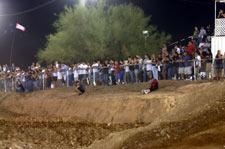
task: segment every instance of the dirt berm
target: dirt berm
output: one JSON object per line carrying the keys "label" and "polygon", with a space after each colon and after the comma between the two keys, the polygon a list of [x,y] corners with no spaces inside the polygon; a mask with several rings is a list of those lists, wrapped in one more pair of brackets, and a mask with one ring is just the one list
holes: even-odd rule
{"label": "dirt berm", "polygon": [[[100,124],[115,127],[115,125],[122,125],[133,124],[126,128],[114,129],[103,136],[93,140],[88,144],[73,147],[75,148],[112,149],[124,148],[122,149],[153,148],[224,148],[225,142],[225,82],[202,82],[180,81],[160,81],[160,90],[147,95],[141,95],[140,90],[149,86],[146,84],[141,84],[125,85],[110,87],[98,86],[100,87],[87,87],[87,93],[81,96],[74,95],[73,88],[62,88],[51,90],[22,94],[0,94],[0,115],[3,119],[7,118],[10,114],[28,116],[28,122],[30,117],[41,117],[45,119],[56,117],[60,118],[75,117],[96,124]],[[9,114],[1,114],[1,110]]]}

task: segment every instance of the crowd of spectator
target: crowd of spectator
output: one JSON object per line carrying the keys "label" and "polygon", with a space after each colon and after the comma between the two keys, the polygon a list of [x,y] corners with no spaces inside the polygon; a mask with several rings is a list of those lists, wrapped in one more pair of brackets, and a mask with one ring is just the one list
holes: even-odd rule
{"label": "crowd of spectator", "polygon": [[[134,57],[129,57],[125,60],[111,60],[88,62],[82,62],[70,65],[67,65],[63,63],[56,62],[46,67],[41,67],[40,63],[34,63],[25,71],[17,67],[13,64],[10,66],[6,65],[0,66],[0,91],[6,91],[15,90],[18,92],[42,90],[43,89],[60,87],[65,86],[73,86],[74,82],[79,80],[88,85],[115,85],[131,83],[137,83],[146,82],[153,78],[159,80],[192,80],[213,79],[212,66],[211,39],[212,32],[209,25],[206,29],[202,26],[200,30],[196,26],[193,35],[187,46],[183,46],[178,44],[171,48],[168,48],[166,44],[162,45],[161,53],[156,56],[155,54],[147,54],[142,57],[137,55]],[[222,53],[218,50],[215,61],[216,77],[215,79],[219,80],[223,78],[222,71],[224,68],[224,61]]]}

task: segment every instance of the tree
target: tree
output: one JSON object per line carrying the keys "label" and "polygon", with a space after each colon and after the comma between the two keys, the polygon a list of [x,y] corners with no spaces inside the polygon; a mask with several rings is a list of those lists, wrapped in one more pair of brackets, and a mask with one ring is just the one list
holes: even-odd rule
{"label": "tree", "polygon": [[[96,5],[91,4],[85,7],[79,4],[74,6],[74,8],[65,7],[65,12],[60,14],[58,20],[53,24],[56,29],[56,34],[50,34],[47,38],[47,43],[45,49],[38,52],[38,57],[40,61],[50,63],[56,60],[68,63],[72,63],[75,61],[83,61],[81,60],[91,61],[99,59],[123,59],[130,55],[133,56],[137,54],[142,55],[151,52],[157,52],[160,50],[162,43],[166,42],[170,40],[170,36],[163,33],[159,33],[154,25],[147,25],[150,21],[150,17],[145,17],[142,9],[131,4],[124,4],[108,6],[104,0],[100,0]],[[145,36],[142,34],[143,30],[148,30],[150,34],[145,48]]]}

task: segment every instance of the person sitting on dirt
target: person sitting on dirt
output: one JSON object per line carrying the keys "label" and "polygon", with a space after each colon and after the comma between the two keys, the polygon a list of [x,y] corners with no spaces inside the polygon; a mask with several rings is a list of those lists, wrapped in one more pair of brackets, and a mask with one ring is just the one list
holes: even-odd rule
{"label": "person sitting on dirt", "polygon": [[141,91],[143,92],[140,93],[145,94],[149,94],[150,92],[158,90],[159,85],[158,80],[157,80],[153,78],[151,81],[151,87],[147,89]]}
{"label": "person sitting on dirt", "polygon": [[22,84],[20,80],[18,80],[16,86],[16,92],[21,93],[25,92],[25,89]]}
{"label": "person sitting on dirt", "polygon": [[82,81],[76,81],[75,84],[75,92],[79,94],[77,95],[81,95],[85,93],[85,86],[80,82]]}

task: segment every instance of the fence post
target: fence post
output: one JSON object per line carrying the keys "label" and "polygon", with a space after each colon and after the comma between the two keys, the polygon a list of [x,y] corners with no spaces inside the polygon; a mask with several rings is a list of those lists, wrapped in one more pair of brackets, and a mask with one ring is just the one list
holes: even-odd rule
{"label": "fence post", "polygon": [[212,58],[211,71],[211,80],[214,80],[215,74],[215,60],[216,59]]}
{"label": "fence post", "polygon": [[7,92],[7,88],[6,79],[4,79],[4,83],[5,93]]}
{"label": "fence post", "polygon": [[14,79],[12,77],[12,91],[14,91]]}
{"label": "fence post", "polygon": [[66,74],[67,87],[69,87],[69,71],[67,69]]}
{"label": "fence post", "polygon": [[197,80],[196,71],[196,65],[195,60],[193,60],[194,66],[194,80],[196,81]]}
{"label": "fence post", "polygon": [[45,88],[45,79],[44,81],[45,77],[44,79],[44,74],[42,74],[42,81],[43,85],[42,83],[43,91]]}

